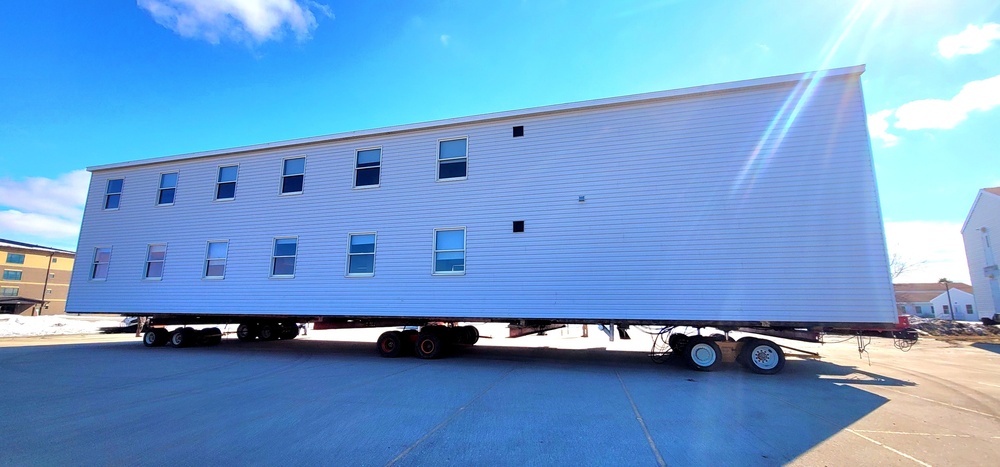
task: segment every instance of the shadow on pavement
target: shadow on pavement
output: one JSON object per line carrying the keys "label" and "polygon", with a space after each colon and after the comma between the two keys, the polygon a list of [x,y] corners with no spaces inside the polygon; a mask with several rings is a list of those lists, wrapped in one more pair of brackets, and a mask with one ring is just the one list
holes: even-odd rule
{"label": "shadow on pavement", "polygon": [[980,343],[976,343],[972,344],[972,348],[973,347],[995,353],[1000,354],[1000,344]]}

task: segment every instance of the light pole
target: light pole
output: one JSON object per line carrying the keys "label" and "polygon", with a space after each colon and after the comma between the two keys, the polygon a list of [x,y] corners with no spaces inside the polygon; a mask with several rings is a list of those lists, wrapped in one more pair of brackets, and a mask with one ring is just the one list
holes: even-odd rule
{"label": "light pole", "polygon": [[949,287],[950,282],[945,278],[941,278],[938,282],[944,284],[946,291],[948,303],[948,308],[951,319],[951,321],[954,321],[954,317],[955,313],[952,302],[950,296],[950,285]]}

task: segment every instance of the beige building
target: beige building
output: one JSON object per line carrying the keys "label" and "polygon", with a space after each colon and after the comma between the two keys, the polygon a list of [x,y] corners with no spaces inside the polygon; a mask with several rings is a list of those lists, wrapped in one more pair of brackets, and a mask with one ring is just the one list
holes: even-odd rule
{"label": "beige building", "polygon": [[65,313],[66,300],[75,256],[74,252],[8,240],[0,238],[0,268],[2,272],[0,279],[0,314],[41,315],[61,314]]}

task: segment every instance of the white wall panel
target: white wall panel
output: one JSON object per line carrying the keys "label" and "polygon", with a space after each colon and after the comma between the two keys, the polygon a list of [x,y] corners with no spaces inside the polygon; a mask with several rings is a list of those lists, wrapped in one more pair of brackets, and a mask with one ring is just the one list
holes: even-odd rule
{"label": "white wall panel", "polygon": [[[555,112],[517,116],[285,147],[95,170],[88,200],[68,307],[72,312],[276,314],[528,318],[769,321],[774,322],[892,322],[896,320],[858,73],[822,79],[788,120],[796,103],[796,81]],[[433,228],[467,227],[466,275],[446,278],[431,275]],[[348,232],[378,232],[376,274],[369,278],[344,278]],[[437,141],[455,136],[468,136],[468,179],[463,181],[436,182]],[[381,187],[361,190],[351,188],[355,149],[382,146]],[[295,279],[268,278],[271,244],[274,236],[299,236]],[[226,280],[201,280],[206,240],[230,240]],[[307,156],[303,195],[278,196],[282,157]],[[141,281],[146,243],[168,243],[163,281]],[[240,164],[236,200],[213,202],[217,166]],[[114,246],[108,281],[88,281],[88,260],[95,245]],[[180,172],[174,206],[154,207],[159,172]],[[105,180],[126,178],[120,211],[101,211]],[[525,233],[511,233],[513,220],[525,220]],[[512,138],[513,125],[524,125],[525,137]]]}

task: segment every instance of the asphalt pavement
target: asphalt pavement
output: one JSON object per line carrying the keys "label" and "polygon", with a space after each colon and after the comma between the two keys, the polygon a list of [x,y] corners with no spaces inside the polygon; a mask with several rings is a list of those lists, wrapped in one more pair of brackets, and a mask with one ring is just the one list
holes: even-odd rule
{"label": "asphalt pavement", "polygon": [[72,336],[0,339],[0,465],[164,465],[169,464],[328,465],[996,465],[1000,453],[1000,345],[923,341],[906,353],[892,347],[892,341],[875,339],[860,357],[854,340],[825,345],[799,345],[824,356],[819,360],[789,358],[781,375],[752,375],[733,363],[712,372],[694,372],[678,364],[654,364],[645,353],[651,339],[634,331],[632,341],[610,341],[592,327],[589,338],[580,338],[578,328],[507,340],[496,326],[484,329],[482,343],[457,350],[446,360],[382,359],[373,350],[377,330],[316,332],[292,341],[241,343],[230,337],[214,348],[145,348],[132,336]]}

